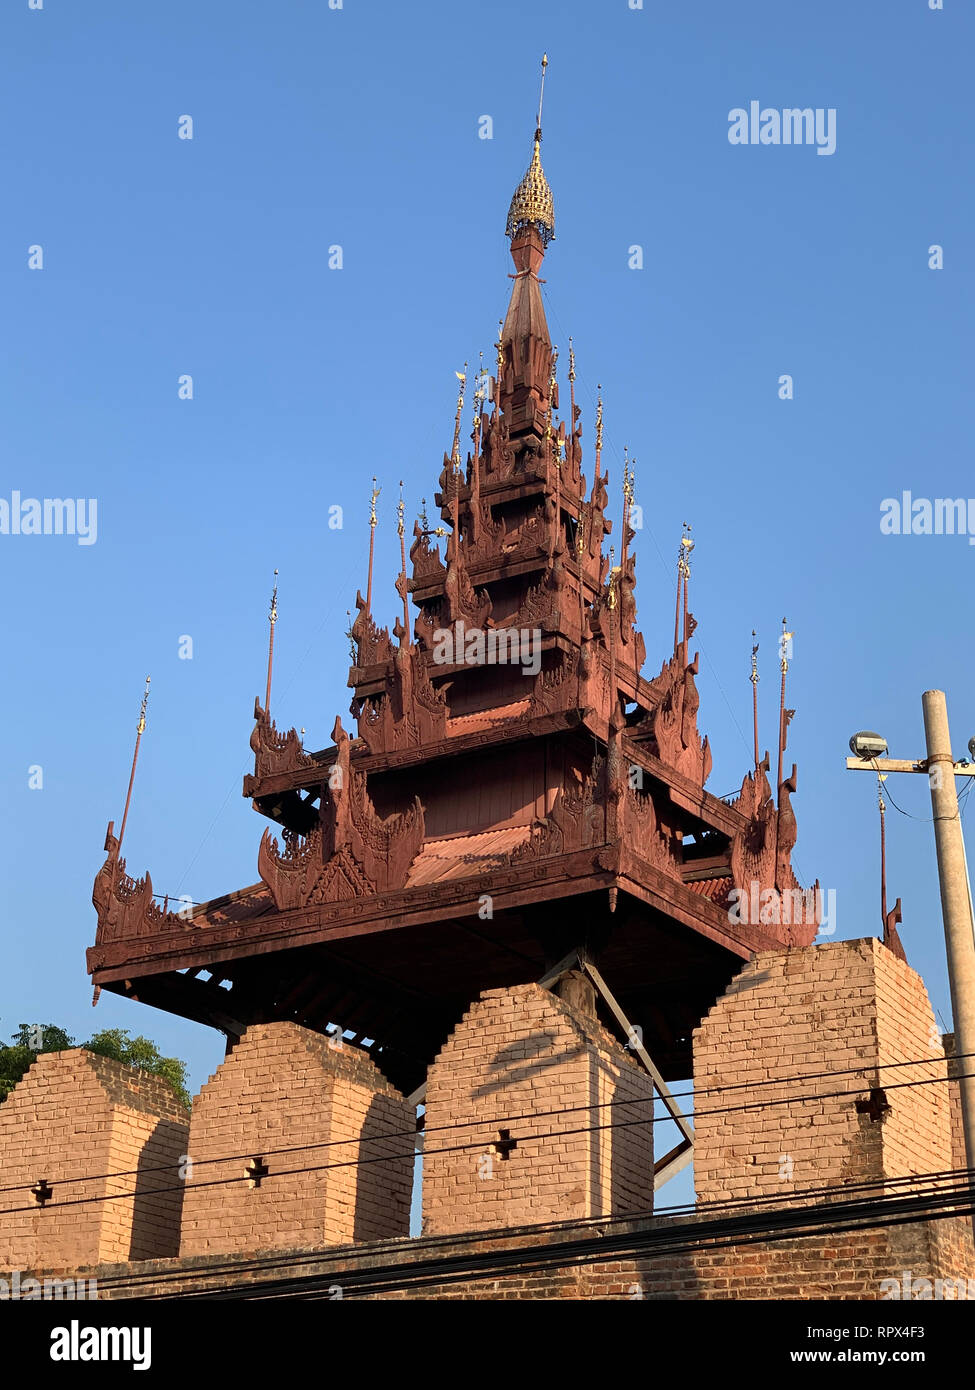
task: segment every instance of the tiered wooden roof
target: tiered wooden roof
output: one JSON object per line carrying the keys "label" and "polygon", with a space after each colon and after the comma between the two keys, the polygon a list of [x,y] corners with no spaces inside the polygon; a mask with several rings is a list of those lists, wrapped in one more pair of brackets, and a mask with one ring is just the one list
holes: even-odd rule
{"label": "tiered wooden roof", "polygon": [[[731,889],[796,890],[792,869],[794,768],[773,802],[766,760],[745,775],[737,798],[720,800],[706,790],[712,755],[698,728],[697,656],[689,653],[694,626],[683,572],[683,621],[656,677],[643,677],[644,641],[637,628],[630,478],[624,479],[624,517],[618,564],[609,555],[608,476],[602,468],[599,419],[591,486],[585,477],[579,407],[560,417],[558,374],[537,275],[554,228],[539,158],[539,131],[529,173],[513,201],[508,224],[515,270],[489,401],[479,391],[470,453],[445,452],[437,496],[445,553],[426,520],[418,522],[398,589],[404,613],[411,598],[414,621],[381,628],[360,592],[351,633],[356,657],[349,674],[355,732],[336,720],[330,747],[308,754],[294,728],[282,734],[258,702],[251,742],[256,762],[243,790],[268,823],[256,853],[259,882],[181,915],[156,904],[150,878],[130,879],[111,824],[93,896],[99,924],[88,962],[95,984],[224,1029],[232,1038],[251,1022],[287,1018],[316,1029],[336,1023],[373,1048],[378,1062],[399,1084],[415,1085],[459,1013],[480,990],[538,978],[552,961],[580,945],[596,960],[666,1076],[688,1075],[690,1031],[752,951],[811,941],[816,925],[742,925],[727,911]],[[493,641],[527,632],[540,660],[489,660]]]}

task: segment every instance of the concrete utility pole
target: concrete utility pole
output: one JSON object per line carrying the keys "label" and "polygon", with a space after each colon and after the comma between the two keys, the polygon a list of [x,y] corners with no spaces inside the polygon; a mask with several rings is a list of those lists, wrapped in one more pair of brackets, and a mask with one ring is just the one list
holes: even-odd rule
{"label": "concrete utility pole", "polygon": [[[975,1057],[970,1056],[975,1050],[975,926],[973,922],[963,838],[958,806],[945,696],[941,691],[926,691],[922,697],[928,765],[953,1016],[956,1053],[962,1054],[961,1104],[968,1169],[975,1168]],[[943,775],[930,776],[936,766]]]}
{"label": "concrete utility pole", "polygon": [[914,762],[899,759],[853,757],[846,760],[847,769],[872,771],[878,774],[897,772],[923,773],[928,776],[932,805],[955,1039],[955,1053],[961,1057],[959,1085],[967,1167],[975,1170],[975,1055],[975,998],[975,926],[955,781],[956,775],[975,776],[975,762],[955,763],[951,750],[945,693],[933,689],[922,694],[927,758]]}

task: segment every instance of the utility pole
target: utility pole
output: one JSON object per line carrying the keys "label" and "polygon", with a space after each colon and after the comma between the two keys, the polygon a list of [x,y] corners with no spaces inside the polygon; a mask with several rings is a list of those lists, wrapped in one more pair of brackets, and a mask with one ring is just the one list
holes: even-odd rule
{"label": "utility pole", "polygon": [[[955,776],[975,776],[975,762],[955,763],[951,750],[945,693],[934,689],[921,695],[926,741],[926,759],[915,761],[877,757],[855,757],[846,759],[847,769],[871,771],[877,774],[909,772],[927,774],[930,787],[955,1038],[955,1054],[962,1057],[959,1084],[967,1168],[975,1169],[975,964],[975,926],[955,781]],[[873,736],[857,735],[852,742]]]}
{"label": "utility pole", "polygon": [[[929,775],[955,1037],[955,1052],[962,1055],[961,1102],[967,1166],[975,1169],[975,1059],[968,1055],[975,1051],[975,925],[972,920],[963,838],[958,806],[945,696],[942,691],[926,691],[922,697]],[[931,775],[935,768],[943,775]]]}

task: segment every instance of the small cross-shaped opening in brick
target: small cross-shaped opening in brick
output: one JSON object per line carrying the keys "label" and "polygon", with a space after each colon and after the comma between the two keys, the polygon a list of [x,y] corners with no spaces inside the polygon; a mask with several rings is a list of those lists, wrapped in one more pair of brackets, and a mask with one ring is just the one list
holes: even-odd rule
{"label": "small cross-shaped opening in brick", "polygon": [[259,1188],[263,1179],[269,1175],[269,1168],[265,1163],[262,1157],[257,1156],[251,1158],[245,1166],[245,1172],[250,1180],[249,1184],[251,1188]]}
{"label": "small cross-shaped opening in brick", "polygon": [[512,1151],[517,1147],[518,1141],[511,1138],[510,1130],[506,1129],[499,1129],[498,1133],[499,1137],[492,1147],[494,1153],[498,1155],[503,1161],[507,1161]]}
{"label": "small cross-shaped opening in brick", "polygon": [[49,1183],[45,1179],[41,1179],[32,1186],[31,1191],[35,1201],[38,1205],[43,1207],[53,1197],[53,1190]]}
{"label": "small cross-shaped opening in brick", "polygon": [[855,1102],[856,1112],[867,1115],[873,1121],[883,1120],[890,1109],[890,1105],[882,1088],[872,1087],[867,1099],[860,1098]]}

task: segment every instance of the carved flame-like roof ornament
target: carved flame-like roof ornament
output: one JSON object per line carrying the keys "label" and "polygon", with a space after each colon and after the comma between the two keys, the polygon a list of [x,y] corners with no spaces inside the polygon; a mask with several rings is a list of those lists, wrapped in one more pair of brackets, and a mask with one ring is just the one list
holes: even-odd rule
{"label": "carved flame-like roof ornament", "polygon": [[520,230],[526,227],[534,227],[538,232],[544,247],[548,246],[555,234],[554,203],[551,189],[542,168],[540,157],[540,147],[542,135],[541,123],[545,73],[548,63],[547,55],[543,55],[540,96],[532,156],[528,169],[515,191],[509,207],[505,235],[513,239]]}

